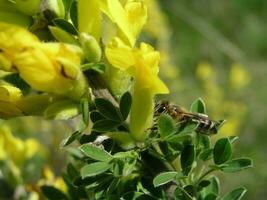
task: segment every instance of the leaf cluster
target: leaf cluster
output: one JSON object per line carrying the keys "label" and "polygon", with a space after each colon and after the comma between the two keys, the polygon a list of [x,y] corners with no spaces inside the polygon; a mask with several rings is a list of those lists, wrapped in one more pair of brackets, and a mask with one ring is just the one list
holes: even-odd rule
{"label": "leaf cluster", "polygon": [[[233,173],[252,167],[252,161],[248,158],[243,157],[239,158],[233,158],[233,144],[239,137],[229,137],[221,138],[214,142],[210,135],[197,133],[199,123],[189,120],[184,122],[178,121],[167,114],[162,114],[158,117],[155,117],[155,124],[150,130],[150,136],[144,144],[137,144],[131,139],[128,128],[127,118],[129,114],[131,106],[131,95],[127,92],[122,96],[118,107],[114,105],[109,101],[105,99],[95,99],[94,105],[89,106],[88,102],[80,102],[83,107],[83,122],[91,124],[92,130],[90,135],[83,134],[83,130],[74,132],[65,142],[64,146],[68,145],[74,141],[78,141],[80,145],[78,149],[72,149],[72,155],[77,160],[73,164],[69,164],[67,172],[63,177],[68,186],[68,193],[70,194],[65,195],[66,199],[80,199],[84,198],[93,199],[122,199],[126,200],[137,199],[175,199],[179,200],[188,199],[212,200],[214,199],[233,200],[241,199],[246,192],[246,188],[238,188],[224,195],[220,191],[220,183],[218,178],[212,172]],[[198,99],[191,104],[190,112],[206,114],[206,108],[203,100]],[[43,191],[49,199],[49,189],[53,193],[55,189],[44,188]],[[224,120],[218,121],[218,130],[223,124]]]}

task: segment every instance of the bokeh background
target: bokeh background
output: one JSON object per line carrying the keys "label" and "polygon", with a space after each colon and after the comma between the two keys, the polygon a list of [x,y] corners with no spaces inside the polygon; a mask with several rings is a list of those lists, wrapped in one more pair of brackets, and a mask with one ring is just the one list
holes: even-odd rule
{"label": "bokeh background", "polygon": [[[175,1],[167,0],[161,0],[160,4],[165,16],[169,30],[169,50],[173,63],[178,71],[177,79],[169,82],[172,90],[172,94],[171,99],[186,106],[195,98],[199,96],[205,100],[210,116],[216,119],[222,117],[226,118],[228,121],[225,127],[219,135],[232,134],[238,135],[240,138],[238,142],[235,146],[235,150],[239,156],[248,156],[254,159],[254,168],[232,175],[222,175],[222,190],[227,191],[234,187],[242,185],[248,188],[248,192],[244,199],[266,199],[267,167],[266,145],[267,139],[267,105],[267,81],[266,77],[267,73],[267,1],[263,0],[237,0],[225,1],[203,0],[179,0]],[[171,76],[175,72],[169,72]],[[157,28],[161,29],[162,25]]]}
{"label": "bokeh background", "polygon": [[[238,156],[248,156],[254,160],[254,168],[233,175],[231,174],[221,176],[222,188],[223,193],[240,186],[247,186],[248,192],[244,199],[254,200],[266,199],[267,167],[266,145],[267,141],[267,93],[266,89],[267,79],[267,0],[233,0],[229,1],[199,0],[144,0],[149,7],[149,20],[139,40],[148,42],[155,46],[161,53],[161,76],[169,86],[171,93],[167,98],[174,102],[187,108],[193,100],[199,97],[203,98],[206,103],[208,112],[212,119],[227,119],[227,122],[217,137],[236,135],[240,137],[235,146],[235,151]],[[27,188],[42,182],[53,182],[62,188],[60,176],[69,158],[65,155],[67,151],[73,154],[77,153],[74,148],[61,149],[60,142],[75,130],[75,119],[71,121],[60,121],[52,122],[41,118],[25,117],[16,119],[1,121],[0,150],[0,188],[11,188],[4,190],[0,190],[0,196],[8,197],[14,188],[27,184]],[[17,189],[16,192],[20,193],[24,192]]]}

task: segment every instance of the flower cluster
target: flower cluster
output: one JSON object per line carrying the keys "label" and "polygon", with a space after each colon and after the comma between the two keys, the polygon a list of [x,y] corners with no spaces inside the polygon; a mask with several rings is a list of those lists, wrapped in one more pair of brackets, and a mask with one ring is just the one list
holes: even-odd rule
{"label": "flower cluster", "polygon": [[126,71],[130,76],[134,78],[133,95],[133,102],[130,119],[130,130],[133,138],[139,141],[143,141],[146,137],[145,130],[152,124],[153,99],[155,94],[164,94],[168,93],[168,90],[164,83],[158,78],[160,54],[148,44],[142,42],[138,48],[136,42],[139,34],[147,19],[147,7],[140,1],[127,1],[124,5],[118,0],[102,0],[100,1],[79,1],[80,7],[80,17],[82,20],[87,13],[83,8],[88,7],[92,8],[92,13],[95,13],[95,16],[89,20],[89,23],[81,22],[79,28],[81,30],[85,30],[89,33],[95,35],[97,40],[99,31],[92,28],[94,24],[100,24],[101,14],[101,10],[117,27],[117,33],[106,46],[105,53],[107,59],[112,66],[122,71]]}

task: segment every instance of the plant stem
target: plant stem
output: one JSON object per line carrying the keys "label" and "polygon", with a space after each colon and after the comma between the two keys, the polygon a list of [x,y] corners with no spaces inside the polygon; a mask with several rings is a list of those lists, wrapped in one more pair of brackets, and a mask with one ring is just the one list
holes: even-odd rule
{"label": "plant stem", "polygon": [[197,184],[204,178],[212,172],[216,170],[217,169],[211,169],[209,170],[200,176],[199,179],[194,183]]}

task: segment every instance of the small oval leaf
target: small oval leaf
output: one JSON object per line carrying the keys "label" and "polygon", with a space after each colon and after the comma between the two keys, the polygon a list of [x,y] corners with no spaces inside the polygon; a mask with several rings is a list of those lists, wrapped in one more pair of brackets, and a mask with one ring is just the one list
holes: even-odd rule
{"label": "small oval leaf", "polygon": [[158,175],[153,179],[153,183],[154,187],[158,187],[162,185],[166,184],[176,179],[174,178],[179,174],[176,172],[163,172],[165,173],[161,173]]}
{"label": "small oval leaf", "polygon": [[181,165],[183,172],[183,173],[187,175],[190,171],[195,158],[195,149],[193,145],[187,145],[187,147],[186,145],[182,151],[180,161],[181,159]]}
{"label": "small oval leaf", "polygon": [[90,144],[86,144],[79,147],[79,148],[81,151],[82,152],[87,156],[95,160],[100,161],[108,162],[112,160],[113,158],[111,154],[110,154],[104,150],[96,146]]}
{"label": "small oval leaf", "polygon": [[119,115],[116,107],[109,101],[105,99],[101,98],[97,98],[96,100],[95,98],[95,104],[97,109],[102,115],[111,120],[117,121],[121,121],[121,119],[120,115]]}
{"label": "small oval leaf", "polygon": [[98,121],[103,120],[106,118],[97,111],[92,111],[90,114],[90,118],[93,123],[97,122]]}
{"label": "small oval leaf", "polygon": [[70,12],[70,17],[73,24],[77,29],[78,27],[78,18],[77,11],[78,13],[77,4],[78,2],[75,0],[74,2],[73,0],[70,8],[70,10],[69,14]]}
{"label": "small oval leaf", "polygon": [[245,194],[247,190],[244,188],[238,188],[234,190],[227,194],[225,194],[227,195],[223,197],[222,200],[238,200],[242,199],[242,198]]}
{"label": "small oval leaf", "polygon": [[228,138],[220,138],[216,143],[214,147],[213,153],[213,157],[214,163],[218,165],[222,164],[226,162],[231,158],[232,154],[232,149],[230,141]]}
{"label": "small oval leaf", "polygon": [[111,131],[117,127],[122,123],[120,122],[107,119],[103,119],[105,120],[100,120],[95,123],[94,124],[92,128],[94,130],[100,132],[106,132]]}
{"label": "small oval leaf", "polygon": [[80,137],[81,133],[80,131],[76,131],[69,136],[69,137],[62,141],[61,146],[64,147],[70,144],[74,141]]}
{"label": "small oval leaf", "polygon": [[231,173],[243,170],[249,168],[253,166],[252,160],[248,158],[237,158],[239,159],[234,159],[229,161],[229,162],[225,163],[227,164],[226,166],[222,166],[221,169],[224,172]]}
{"label": "small oval leaf", "polygon": [[89,105],[88,98],[82,98],[80,104],[81,104],[81,108],[83,121],[86,127],[89,125]]}
{"label": "small oval leaf", "polygon": [[206,114],[206,107],[204,102],[203,99],[199,98],[198,99],[194,101],[191,105],[190,110],[191,112],[200,113]]}
{"label": "small oval leaf", "polygon": [[169,115],[164,114],[160,115],[160,116],[158,120],[158,126],[159,132],[162,138],[163,138],[173,133],[175,129],[174,123],[172,119]]}
{"label": "small oval leaf", "polygon": [[123,120],[126,120],[131,108],[132,102],[132,98],[130,92],[125,92],[127,93],[124,93],[120,100],[120,111],[122,115]]}
{"label": "small oval leaf", "polygon": [[69,22],[61,18],[57,18],[53,20],[53,23],[58,27],[64,30],[69,33],[74,35],[78,35],[78,32],[76,28]]}
{"label": "small oval leaf", "polygon": [[82,178],[90,177],[95,176],[99,174],[103,173],[108,170],[111,166],[109,163],[105,162],[94,162],[96,163],[89,164],[81,168],[81,170],[80,170]]}

